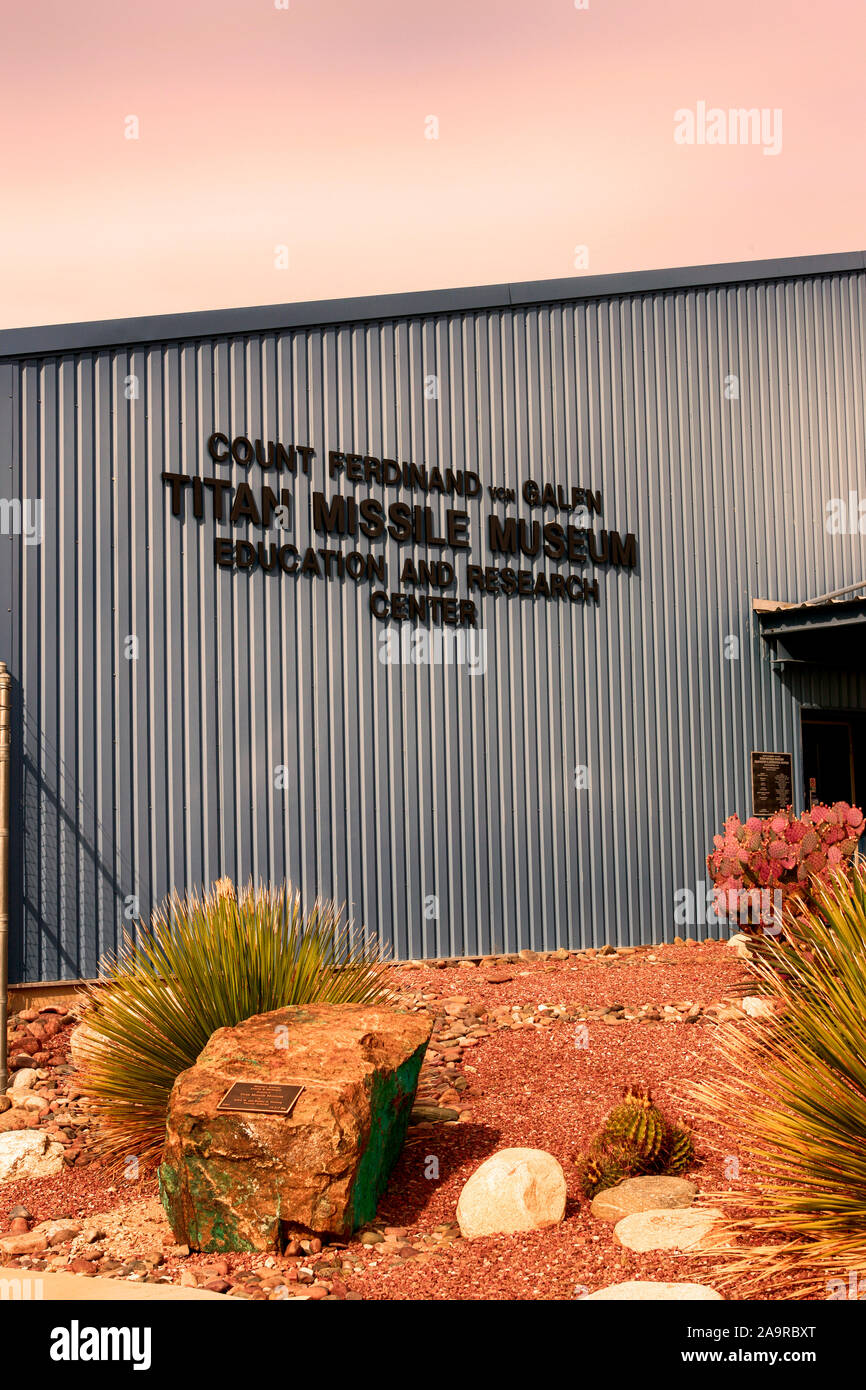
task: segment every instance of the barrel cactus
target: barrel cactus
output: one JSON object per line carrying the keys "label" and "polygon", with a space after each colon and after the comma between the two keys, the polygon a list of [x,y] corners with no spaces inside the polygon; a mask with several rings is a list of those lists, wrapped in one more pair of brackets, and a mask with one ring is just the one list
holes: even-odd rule
{"label": "barrel cactus", "polygon": [[688,1169],[695,1157],[691,1133],[682,1125],[668,1121],[653,1099],[647,1087],[624,1087],[622,1099],[608,1114],[588,1153],[575,1158],[582,1190],[589,1199],[627,1177],[666,1174],[680,1174]]}
{"label": "barrel cactus", "polygon": [[664,1166],[664,1172],[670,1175],[680,1175],[690,1167],[694,1158],[694,1147],[692,1135],[684,1126],[676,1124],[669,1127]]}
{"label": "barrel cactus", "polygon": [[597,1192],[616,1185],[628,1174],[615,1157],[609,1154],[596,1152],[586,1156],[580,1156],[575,1160],[578,1167],[578,1174],[582,1189],[588,1196],[593,1196]]}
{"label": "barrel cactus", "polygon": [[641,1171],[651,1171],[662,1150],[666,1135],[664,1116],[652,1100],[649,1091],[627,1088],[622,1102],[611,1111],[602,1129],[601,1142],[607,1147],[621,1149],[627,1154],[632,1154]]}

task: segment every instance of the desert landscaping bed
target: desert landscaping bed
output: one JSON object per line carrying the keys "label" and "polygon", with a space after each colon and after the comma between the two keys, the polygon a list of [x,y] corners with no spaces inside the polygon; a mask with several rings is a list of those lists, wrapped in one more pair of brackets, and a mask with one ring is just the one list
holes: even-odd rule
{"label": "desert landscaping bed", "polygon": [[[611,1223],[596,1218],[580,1191],[573,1156],[585,1147],[626,1083],[648,1084],[659,1104],[690,1122],[689,1083],[705,1079],[720,1067],[714,1040],[718,1023],[737,1018],[750,981],[746,965],[727,944],[709,942],[605,953],[562,953],[453,964],[394,967],[393,986],[399,1006],[428,1010],[437,1018],[407,1139],[373,1223],[345,1242],[297,1241],[282,1255],[203,1255],[176,1245],[158,1200],[155,1179],[107,1173],[91,1156],[88,1111],[78,1097],[68,1038],[75,1019],[61,1008],[14,1017],[10,1052],[22,1073],[26,1055],[35,1065],[29,1125],[64,1147],[66,1162],[56,1176],[13,1178],[0,1186],[0,1262],[7,1265],[208,1287],[233,1296],[392,1299],[572,1299],[629,1279],[711,1284],[715,1253],[633,1252],[620,1245]],[[568,1197],[564,1221],[546,1230],[462,1240],[454,1217],[461,1189],[480,1163],[500,1149],[513,1147],[543,1149],[559,1161],[567,1177]],[[699,1123],[695,1125],[696,1161],[688,1174],[700,1193],[743,1192],[757,1184],[734,1134]],[[749,1290],[749,1297],[792,1298],[792,1290],[776,1285]],[[726,1298],[742,1297],[735,1286],[725,1290]]]}

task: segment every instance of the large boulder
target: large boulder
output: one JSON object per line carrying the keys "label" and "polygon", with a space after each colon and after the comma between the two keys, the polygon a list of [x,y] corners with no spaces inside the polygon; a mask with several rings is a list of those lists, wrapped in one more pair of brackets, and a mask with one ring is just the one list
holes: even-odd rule
{"label": "large boulder", "polygon": [[467,1238],[539,1229],[557,1224],[563,1220],[566,1200],[566,1181],[561,1167],[553,1156],[542,1150],[526,1148],[510,1148],[501,1150],[483,1162],[464,1185],[458,1201],[457,1217],[462,1235]]}
{"label": "large boulder", "polygon": [[[192,1067],[178,1076],[169,1100],[165,1146],[159,1174],[162,1201],[178,1242],[206,1251],[277,1249],[294,1230],[345,1235],[372,1218],[404,1140],[420,1069],[433,1024],[429,1015],[402,1013],[386,1007],[347,1005],[308,1005],[283,1008],[215,1032]],[[219,1111],[217,1105],[235,1081],[304,1086],[291,1115]]]}
{"label": "large boulder", "polygon": [[51,1139],[42,1131],[37,1129],[22,1129],[0,1134],[0,1182],[32,1178],[57,1176],[64,1168],[64,1147]]}

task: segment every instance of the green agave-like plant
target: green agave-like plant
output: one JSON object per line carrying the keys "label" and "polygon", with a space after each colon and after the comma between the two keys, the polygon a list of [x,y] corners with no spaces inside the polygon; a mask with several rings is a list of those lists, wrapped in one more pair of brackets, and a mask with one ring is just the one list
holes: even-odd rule
{"label": "green agave-like plant", "polygon": [[811,908],[789,912],[787,941],[762,940],[754,962],[762,993],[774,1001],[770,1017],[743,1020],[720,1036],[728,1075],[695,1088],[706,1117],[733,1128],[753,1162],[760,1190],[745,1201],[734,1194],[719,1194],[721,1199],[749,1206],[748,1214],[732,1221],[732,1231],[771,1237],[771,1244],[754,1246],[729,1264],[721,1276],[744,1280],[783,1275],[790,1285],[818,1288],[830,1277],[866,1268],[866,863],[858,858],[848,874],[835,872],[828,883],[814,886]]}
{"label": "green agave-like plant", "polygon": [[177,1075],[193,1064],[214,1030],[281,1007],[305,1003],[362,1004],[379,1002],[387,995],[386,964],[375,941],[342,923],[342,911],[330,901],[317,900],[309,912],[303,912],[299,894],[288,885],[240,889],[236,895],[228,880],[221,880],[210,892],[171,895],[154,915],[149,929],[138,941],[127,935],[117,953],[106,959],[100,981],[89,989],[81,1049],[83,1064],[81,1089],[96,1105],[99,1153],[110,1162],[126,1162],[132,1155],[146,1171],[158,1163],[164,1140],[167,1101]]}

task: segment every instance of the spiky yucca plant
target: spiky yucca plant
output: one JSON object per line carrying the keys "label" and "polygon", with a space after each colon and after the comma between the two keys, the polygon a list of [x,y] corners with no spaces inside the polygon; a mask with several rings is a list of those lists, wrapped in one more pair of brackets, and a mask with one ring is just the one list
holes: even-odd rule
{"label": "spiky yucca plant", "polygon": [[694,1156],[691,1134],[683,1126],[669,1122],[655,1103],[648,1088],[629,1086],[623,1089],[623,1098],[608,1114],[587,1155],[578,1156],[575,1160],[582,1189],[589,1198],[630,1176],[680,1174],[690,1166]]}
{"label": "spiky yucca plant", "polygon": [[283,1006],[308,1003],[374,1003],[386,996],[386,966],[374,941],[342,923],[342,911],[331,902],[317,900],[309,912],[303,912],[299,894],[288,886],[235,889],[223,878],[209,892],[170,896],[154,915],[149,930],[137,941],[127,935],[116,955],[107,958],[99,984],[90,988],[82,1044],[82,1091],[96,1103],[99,1151],[107,1160],[126,1161],[133,1155],[146,1170],[157,1164],[164,1141],[167,1100],[177,1075],[193,1064],[214,1030]]}
{"label": "spiky yucca plant", "polygon": [[[727,1267],[731,1278],[783,1276],[794,1286],[820,1288],[828,1276],[866,1268],[866,862],[858,858],[848,873],[836,871],[828,884],[814,885],[812,909],[789,912],[787,941],[764,940],[753,964],[764,992],[776,1001],[770,1016],[744,1020],[719,1036],[726,1076],[696,1087],[696,1097],[708,1118],[735,1129],[762,1185],[748,1196],[749,1213],[736,1221],[734,1229],[773,1238],[773,1244],[749,1248],[747,1260],[736,1260]],[[736,1194],[720,1194],[720,1200],[736,1201]]]}

